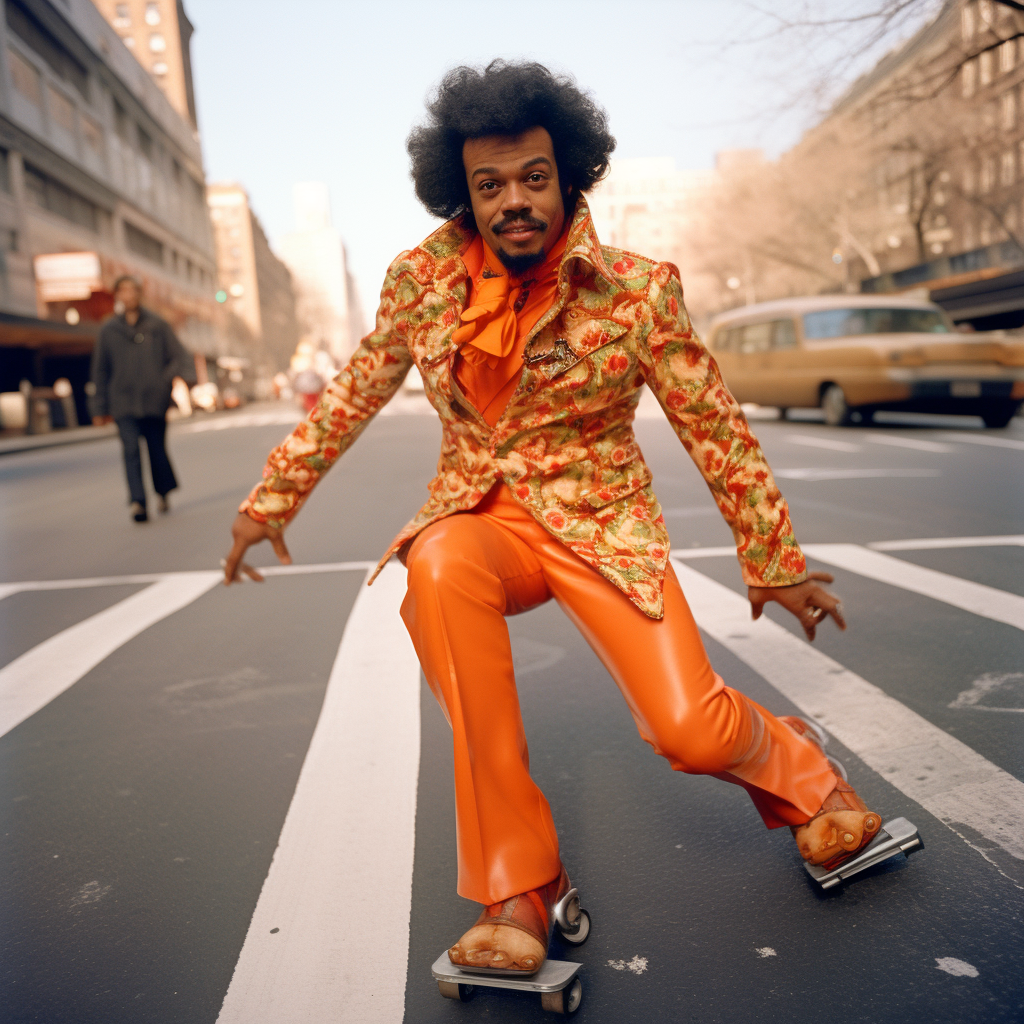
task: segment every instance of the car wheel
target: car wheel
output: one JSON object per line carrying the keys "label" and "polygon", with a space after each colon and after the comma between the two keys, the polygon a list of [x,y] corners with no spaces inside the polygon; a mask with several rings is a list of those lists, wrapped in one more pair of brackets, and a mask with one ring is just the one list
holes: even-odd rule
{"label": "car wheel", "polygon": [[1018,409],[1018,403],[1002,404],[988,408],[981,415],[986,428],[997,429],[1006,427],[1017,413]]}
{"label": "car wheel", "polygon": [[847,403],[845,393],[840,386],[833,384],[827,387],[822,395],[821,406],[826,424],[833,426],[845,426],[851,424],[851,410]]}

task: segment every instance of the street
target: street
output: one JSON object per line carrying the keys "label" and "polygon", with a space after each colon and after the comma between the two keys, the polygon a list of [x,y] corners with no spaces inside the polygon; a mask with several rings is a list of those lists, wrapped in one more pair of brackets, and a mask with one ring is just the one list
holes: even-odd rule
{"label": "street", "polygon": [[[58,1024],[537,1021],[548,1019],[535,996],[486,989],[465,1005],[439,997],[429,966],[474,920],[479,908],[457,896],[450,730],[424,683],[398,612],[406,573],[397,561],[367,590],[366,573],[421,503],[438,458],[437,418],[401,413],[381,416],[326,478],[286,534],[294,563],[260,584],[218,585],[233,513],[297,413],[283,406],[173,424],[168,445],[182,484],[168,516],[130,523],[116,439],[0,457],[0,756],[3,856],[0,1022]],[[817,717],[868,806],[917,824],[926,846],[825,895],[807,878],[788,830],[765,831],[744,791],[714,779],[673,773],[639,738],[623,699],[594,655],[554,602],[509,620],[533,773],[552,805],[565,864],[594,922],[590,941],[576,949],[554,940],[551,956],[583,963],[580,1022],[1014,1022],[1024,1013],[1024,419],[992,432],[972,420],[909,418],[845,430],[810,421],[753,421],[813,568],[834,573],[850,629],[823,625],[813,646],[776,605],[752,624],[729,532],[678,439],[648,407],[636,430],[671,532],[676,568],[718,673],[773,712]],[[275,564],[265,544],[253,562]]]}

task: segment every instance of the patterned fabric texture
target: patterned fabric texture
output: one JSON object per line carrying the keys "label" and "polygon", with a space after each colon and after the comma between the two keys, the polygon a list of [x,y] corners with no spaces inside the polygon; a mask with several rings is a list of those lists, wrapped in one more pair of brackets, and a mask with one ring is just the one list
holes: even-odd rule
{"label": "patterned fabric texture", "polygon": [[795,584],[806,576],[805,560],[795,539],[787,507],[746,419],[724,383],[716,363],[690,326],[677,268],[599,244],[585,199],[578,199],[561,267],[556,303],[538,321],[524,350],[524,369],[517,389],[492,429],[465,398],[452,371],[456,349],[452,337],[467,299],[468,273],[461,257],[477,232],[466,220],[450,221],[392,263],[383,286],[375,326],[305,419],[270,455],[262,479],[240,508],[255,520],[280,527],[291,520],[321,478],[395,392],[414,363],[444,427],[440,457],[427,502],[393,541],[376,570],[429,524],[445,516],[472,509],[499,479],[543,527],[621,589],[649,617],[662,617],[662,582],[671,544],[664,519],[632,427],[641,387],[650,386],[734,533],[743,579],[749,585],[771,586]]}

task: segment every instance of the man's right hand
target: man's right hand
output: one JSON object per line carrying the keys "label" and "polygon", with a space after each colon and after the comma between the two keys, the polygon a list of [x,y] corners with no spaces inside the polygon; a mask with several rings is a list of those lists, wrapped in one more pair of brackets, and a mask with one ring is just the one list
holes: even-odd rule
{"label": "man's right hand", "polygon": [[242,581],[239,571],[243,572],[251,579],[257,582],[262,582],[264,578],[262,574],[242,561],[244,554],[249,547],[266,539],[270,541],[275,553],[282,564],[291,564],[291,557],[284,542],[282,530],[257,522],[244,513],[238,513],[232,526],[233,547],[223,562],[225,574],[225,585]]}
{"label": "man's right hand", "polygon": [[102,426],[107,425],[113,422],[113,417],[110,415],[100,415],[92,417],[92,424],[95,426]]}

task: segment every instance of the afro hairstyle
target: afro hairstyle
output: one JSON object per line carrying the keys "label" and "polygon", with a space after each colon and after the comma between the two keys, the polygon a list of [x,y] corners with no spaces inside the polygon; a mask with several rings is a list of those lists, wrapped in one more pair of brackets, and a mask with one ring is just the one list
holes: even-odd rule
{"label": "afro hairstyle", "polygon": [[606,113],[568,77],[558,77],[540,63],[495,60],[482,69],[459,65],[447,73],[427,107],[428,119],[410,133],[407,143],[416,195],[431,214],[448,220],[470,212],[471,202],[463,161],[464,141],[494,135],[515,136],[535,127],[543,127],[551,136],[562,191],[587,191],[606,174],[615,140],[608,130]]}

